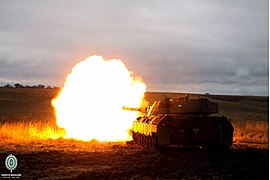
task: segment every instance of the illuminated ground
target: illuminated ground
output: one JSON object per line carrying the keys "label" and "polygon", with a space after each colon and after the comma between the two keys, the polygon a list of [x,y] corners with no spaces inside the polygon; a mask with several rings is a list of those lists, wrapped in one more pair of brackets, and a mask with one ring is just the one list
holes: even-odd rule
{"label": "illuminated ground", "polygon": [[0,148],[1,154],[0,160],[1,164],[0,169],[0,173],[9,173],[4,166],[5,157],[11,153],[15,154],[18,160],[18,166],[13,173],[21,173],[23,178],[31,179],[35,179],[39,178],[44,179],[105,179],[109,178],[114,179],[171,178],[202,179],[256,179],[258,176],[261,179],[268,179],[268,160],[269,154],[267,148],[259,147],[249,147],[245,145],[237,145],[228,151],[222,152],[208,152],[204,150],[195,148],[170,148],[164,152],[160,152],[155,150],[147,150],[135,145],[127,145],[119,143],[106,143],[102,144],[60,140],[48,141],[18,144],[8,143],[1,144]]}

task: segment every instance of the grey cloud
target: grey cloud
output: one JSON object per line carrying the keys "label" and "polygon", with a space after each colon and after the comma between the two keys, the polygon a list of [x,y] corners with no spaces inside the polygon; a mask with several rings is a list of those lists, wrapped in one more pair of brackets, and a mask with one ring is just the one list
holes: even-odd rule
{"label": "grey cloud", "polygon": [[[122,0],[112,1],[66,1],[62,0],[54,1],[4,1],[0,1],[0,58],[0,76],[29,78],[59,84],[64,81],[64,77],[73,65],[84,57],[94,54],[100,54],[106,57],[115,58],[121,58],[134,73],[140,75],[147,82],[149,90],[160,91],[165,89],[172,90],[179,89],[179,85],[183,86],[193,84],[187,91],[204,91],[206,86],[209,92],[214,91],[220,93],[231,93],[244,94],[248,93],[268,95],[268,36],[268,0],[258,1],[248,0],[208,1],[183,0],[179,1],[129,1]],[[216,86],[223,87],[217,90]]]}

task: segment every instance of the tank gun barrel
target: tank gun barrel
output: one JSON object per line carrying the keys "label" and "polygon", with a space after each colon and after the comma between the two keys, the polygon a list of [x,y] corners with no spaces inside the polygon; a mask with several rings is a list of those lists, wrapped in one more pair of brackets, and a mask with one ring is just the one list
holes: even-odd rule
{"label": "tank gun barrel", "polygon": [[144,113],[146,113],[146,110],[143,108],[137,108],[124,106],[121,108],[124,110],[134,111],[138,111]]}

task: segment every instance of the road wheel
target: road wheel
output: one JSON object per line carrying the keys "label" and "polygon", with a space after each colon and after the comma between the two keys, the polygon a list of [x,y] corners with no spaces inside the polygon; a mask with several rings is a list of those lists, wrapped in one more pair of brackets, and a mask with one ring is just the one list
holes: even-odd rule
{"label": "road wheel", "polygon": [[152,137],[153,136],[150,136],[148,137],[149,141],[148,145],[150,149],[153,148],[152,144],[153,146]]}
{"label": "road wheel", "polygon": [[142,137],[143,141],[142,140],[143,143],[142,144],[145,148],[146,146],[146,137],[143,133]]}
{"label": "road wheel", "polygon": [[149,136],[146,136],[146,146],[147,148],[151,148],[151,136],[147,135]]}
{"label": "road wheel", "polygon": [[137,138],[138,144],[141,145],[142,145],[142,136],[139,132],[137,136]]}
{"label": "road wheel", "polygon": [[158,144],[156,135],[154,133],[151,137],[151,147],[153,148],[157,148]]}
{"label": "road wheel", "polygon": [[133,139],[136,144],[138,144],[138,133],[134,132],[134,138]]}

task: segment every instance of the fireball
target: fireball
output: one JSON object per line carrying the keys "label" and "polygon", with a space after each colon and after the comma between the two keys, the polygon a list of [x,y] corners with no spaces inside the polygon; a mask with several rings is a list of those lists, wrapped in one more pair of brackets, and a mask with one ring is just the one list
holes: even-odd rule
{"label": "fireball", "polygon": [[133,122],[139,114],[135,111],[130,111],[122,110],[123,106],[139,108],[142,104],[146,86],[140,78],[135,78],[131,72],[127,68],[121,60],[105,60],[100,56],[92,56],[75,65],[72,69],[72,71],[67,77],[62,89],[55,99],[53,99],[52,104],[55,109],[56,121],[57,125],[66,130],[67,138],[71,138],[88,141],[95,139],[101,141],[120,141],[132,139],[127,131],[131,128]]}

